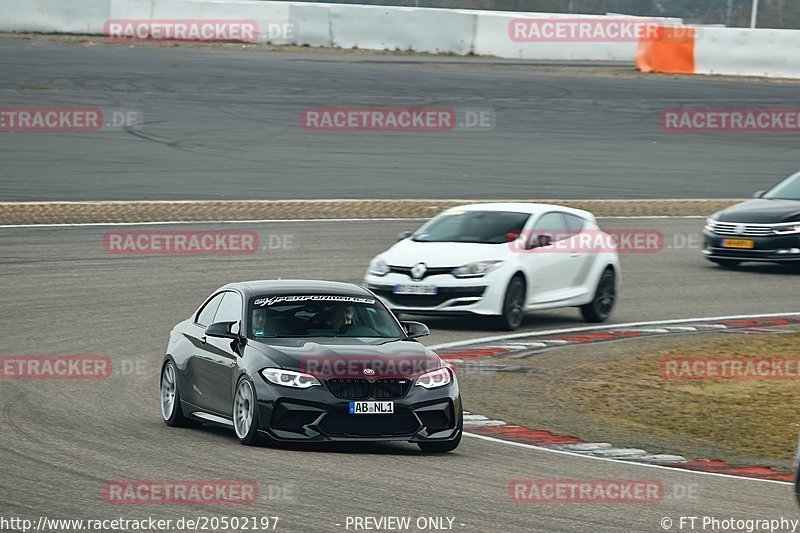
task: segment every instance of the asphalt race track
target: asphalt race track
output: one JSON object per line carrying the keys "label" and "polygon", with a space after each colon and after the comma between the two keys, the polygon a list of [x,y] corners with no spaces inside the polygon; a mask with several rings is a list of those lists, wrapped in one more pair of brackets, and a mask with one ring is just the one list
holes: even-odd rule
{"label": "asphalt race track", "polygon": [[[275,234],[293,247],[237,256],[125,256],[104,253],[102,227],[0,229],[4,334],[0,340],[0,354],[97,354],[112,357],[112,377],[102,380],[4,380],[0,382],[2,471],[0,493],[4,515],[70,518],[113,518],[278,515],[280,531],[345,531],[346,516],[452,516],[456,531],[660,531],[662,517],[705,516],[748,518],[793,518],[797,514],[790,485],[706,475],[567,456],[469,437],[455,453],[444,456],[422,455],[415,446],[403,444],[325,447],[253,448],[240,446],[232,432],[214,429],[175,429],[164,426],[158,410],[158,371],[169,328],[189,314],[207,293],[227,281],[284,276],[358,281],[369,259],[409,222],[268,223],[246,226],[259,232],[263,243]],[[757,267],[729,273],[704,262],[695,248],[676,246],[658,253],[623,255],[624,291],[614,322],[727,314],[800,310],[797,300],[786,288],[796,274],[776,267]],[[269,499],[266,487],[256,506],[112,505],[103,500],[103,485],[109,480],[218,479],[255,480],[288,496],[284,499]],[[692,498],[668,498],[659,503],[607,504],[537,504],[509,502],[508,482],[522,478],[613,478],[661,480],[668,495],[691,486]],[[602,220],[604,227],[661,228],[667,244],[677,245],[701,229],[698,219]],[[492,334],[460,320],[431,321],[435,330],[428,344]],[[579,325],[576,310],[530,316],[526,330]],[[236,225],[194,225],[192,229],[242,228]]]}
{"label": "asphalt race track", "polygon": [[[0,38],[0,97],[4,106],[95,106],[142,111],[145,123],[140,132],[0,133],[0,199],[7,201],[167,199],[395,198],[746,198],[797,170],[800,151],[795,133],[693,133],[661,131],[660,114],[667,107],[708,108],[796,107],[798,84],[640,76],[628,64],[573,68],[481,59],[302,52],[267,52],[256,50],[81,44]],[[304,131],[299,121],[303,108],[391,106],[434,106],[459,109],[494,109],[496,124],[494,131],[355,133]]]}

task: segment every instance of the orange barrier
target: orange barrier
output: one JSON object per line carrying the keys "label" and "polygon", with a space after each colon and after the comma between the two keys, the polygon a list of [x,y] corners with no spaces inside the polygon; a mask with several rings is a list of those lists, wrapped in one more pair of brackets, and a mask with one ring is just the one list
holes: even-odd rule
{"label": "orange barrier", "polygon": [[695,73],[695,29],[685,26],[661,26],[656,28],[654,34],[649,34],[640,38],[636,56],[636,66],[642,72],[656,72],[690,74]]}

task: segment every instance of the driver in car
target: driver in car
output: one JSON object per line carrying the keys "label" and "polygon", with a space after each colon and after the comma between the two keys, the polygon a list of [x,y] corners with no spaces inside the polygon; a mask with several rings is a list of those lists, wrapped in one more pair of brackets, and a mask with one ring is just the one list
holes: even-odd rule
{"label": "driver in car", "polygon": [[266,315],[266,310],[262,309],[254,309],[252,316],[252,329],[254,337],[262,337],[265,335]]}
{"label": "driver in car", "polygon": [[337,306],[332,313],[330,322],[331,328],[338,333],[342,333],[346,331],[349,326],[353,324],[354,309],[350,306]]}

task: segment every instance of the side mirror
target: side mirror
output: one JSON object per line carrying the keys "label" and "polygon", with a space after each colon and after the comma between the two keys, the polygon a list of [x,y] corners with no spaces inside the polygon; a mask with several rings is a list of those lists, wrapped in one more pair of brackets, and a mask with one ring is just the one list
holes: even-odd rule
{"label": "side mirror", "polygon": [[402,240],[406,239],[412,235],[414,233],[411,231],[404,231],[399,234],[398,233],[397,240],[398,242]]}
{"label": "side mirror", "polygon": [[207,327],[205,331],[206,336],[224,338],[239,340],[240,336],[238,332],[234,333],[232,330],[234,325],[239,324],[235,322],[221,322],[212,324]]}
{"label": "side mirror", "polygon": [[526,248],[529,249],[540,248],[544,247],[549,246],[555,241],[552,235],[542,234],[533,237],[527,244]]}
{"label": "side mirror", "polygon": [[429,328],[424,324],[419,322],[411,321],[402,321],[401,324],[407,333],[407,338],[412,339],[429,335],[430,333]]}
{"label": "side mirror", "polygon": [[761,190],[759,191],[758,191],[753,194],[753,198],[761,198],[764,194],[767,191]]}

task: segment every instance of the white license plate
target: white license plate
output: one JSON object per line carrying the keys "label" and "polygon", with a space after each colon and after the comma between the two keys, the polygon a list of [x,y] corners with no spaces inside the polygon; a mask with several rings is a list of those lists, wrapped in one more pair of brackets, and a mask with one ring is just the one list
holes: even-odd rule
{"label": "white license plate", "polygon": [[394,414],[394,402],[362,401],[351,401],[349,404],[349,414]]}
{"label": "white license plate", "polygon": [[393,293],[396,294],[404,294],[435,295],[439,292],[437,286],[427,285],[416,285],[398,284],[394,286]]}

